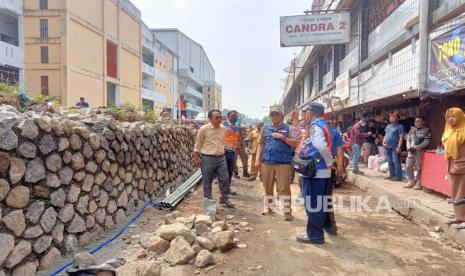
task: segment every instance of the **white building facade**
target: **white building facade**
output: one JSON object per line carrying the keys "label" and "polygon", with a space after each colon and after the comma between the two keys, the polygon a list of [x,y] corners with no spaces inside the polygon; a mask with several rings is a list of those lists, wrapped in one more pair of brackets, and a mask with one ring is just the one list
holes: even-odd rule
{"label": "white building facade", "polygon": [[20,88],[24,88],[24,46],[23,23],[23,1],[15,0],[0,0],[0,82],[16,85],[19,85]]}
{"label": "white building facade", "polygon": [[215,82],[215,71],[202,46],[177,29],[152,29],[152,33],[155,35],[156,39],[160,41],[178,56],[177,72],[178,80],[177,95],[184,95],[188,102],[187,106],[188,116],[195,117],[196,115],[205,111],[207,106],[204,100],[204,88],[207,83]]}

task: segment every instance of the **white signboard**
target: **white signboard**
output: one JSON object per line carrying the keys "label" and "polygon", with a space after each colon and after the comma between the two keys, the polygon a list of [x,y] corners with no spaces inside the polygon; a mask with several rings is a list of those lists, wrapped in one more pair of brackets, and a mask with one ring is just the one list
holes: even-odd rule
{"label": "white signboard", "polygon": [[350,94],[350,74],[348,70],[340,75],[336,78],[335,91],[335,96],[340,98],[341,100],[345,100],[349,98]]}
{"label": "white signboard", "polygon": [[341,13],[315,14],[306,15],[286,16],[280,18],[281,47],[306,46],[315,45],[348,43],[350,40],[350,14],[346,12]]}

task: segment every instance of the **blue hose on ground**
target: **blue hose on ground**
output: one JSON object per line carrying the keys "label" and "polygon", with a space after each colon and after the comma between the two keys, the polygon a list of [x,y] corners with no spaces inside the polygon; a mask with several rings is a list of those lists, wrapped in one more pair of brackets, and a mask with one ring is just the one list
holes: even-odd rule
{"label": "blue hose on ground", "polygon": [[[142,208],[121,228],[111,237],[107,240],[97,246],[89,251],[90,254],[93,254],[110,243],[121,235],[127,228],[131,224],[140,216],[147,206],[151,205],[158,208],[159,202],[146,202]],[[50,275],[53,276],[57,275],[64,270],[73,264],[75,263],[74,259],[72,259],[60,267],[53,271],[52,271]]]}

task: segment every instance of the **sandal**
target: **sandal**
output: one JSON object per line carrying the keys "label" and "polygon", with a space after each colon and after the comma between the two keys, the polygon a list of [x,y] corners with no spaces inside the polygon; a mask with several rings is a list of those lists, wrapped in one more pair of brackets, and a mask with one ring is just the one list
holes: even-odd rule
{"label": "sandal", "polygon": [[450,219],[445,222],[445,224],[449,225],[456,224],[460,224],[463,222],[455,219]]}

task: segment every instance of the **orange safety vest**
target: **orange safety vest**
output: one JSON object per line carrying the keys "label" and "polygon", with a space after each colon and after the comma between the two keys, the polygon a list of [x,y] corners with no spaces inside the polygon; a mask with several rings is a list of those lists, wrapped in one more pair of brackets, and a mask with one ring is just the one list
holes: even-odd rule
{"label": "orange safety vest", "polygon": [[186,110],[187,109],[186,100],[178,100],[178,104],[180,109],[182,110]]}
{"label": "orange safety vest", "polygon": [[226,147],[230,149],[234,149],[237,147],[240,136],[241,136],[240,127],[236,125],[237,126],[232,126],[229,122],[225,122],[224,125],[227,129],[227,130],[224,143]]}

